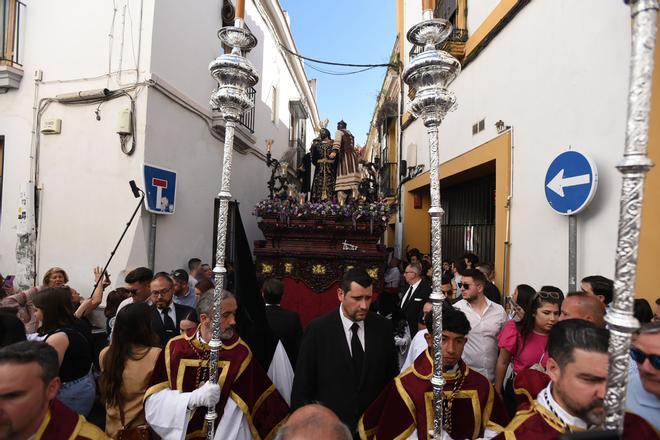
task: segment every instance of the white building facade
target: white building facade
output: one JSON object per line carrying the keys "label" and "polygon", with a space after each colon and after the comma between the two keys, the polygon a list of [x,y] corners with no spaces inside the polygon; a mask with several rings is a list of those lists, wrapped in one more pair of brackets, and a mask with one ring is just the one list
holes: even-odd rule
{"label": "white building facade", "polygon": [[[458,108],[447,115],[440,128],[441,183],[445,188],[488,175],[493,175],[494,250],[491,262],[495,263],[497,284],[509,293],[519,283],[529,283],[537,289],[544,285],[568,286],[568,218],[554,213],[544,196],[544,177],[550,162],[561,152],[572,149],[585,153],[595,162],[598,170],[598,190],[591,204],[578,215],[577,279],[596,273],[613,278],[616,246],[621,175],[614,166],[622,159],[625,133],[630,55],[630,8],[622,1],[572,0],[439,0],[440,8],[450,8],[452,22],[467,33],[462,55],[463,71],[449,88],[457,95]],[[658,294],[651,291],[654,267],[660,262],[657,227],[660,184],[657,167],[648,173],[642,231],[637,294],[654,301]],[[425,173],[403,185],[401,208],[403,212],[401,248],[417,247],[424,252],[431,251],[427,209],[412,208],[415,195],[428,200],[429,172]],[[428,138],[422,122],[405,114],[403,118],[402,157],[412,158],[428,172],[429,167]],[[656,125],[659,121],[660,101],[657,91],[658,68],[656,63],[650,145],[650,156],[657,164],[660,147]],[[420,1],[404,0],[403,34],[421,19]],[[412,48],[406,40],[402,58],[407,66]],[[407,85],[404,93],[406,110],[410,109]],[[465,236],[466,250],[470,250],[470,237]],[[459,255],[443,255],[445,259]]]}
{"label": "white building facade", "polygon": [[[220,188],[224,123],[208,102],[215,83],[208,70],[208,64],[223,50],[215,33],[230,21],[231,5],[226,1],[123,0],[100,2],[73,0],[54,2],[22,0],[18,34],[20,45],[16,59],[0,67],[0,130],[3,163],[0,223],[0,272],[23,275],[22,284],[26,285],[25,270],[35,272],[37,285],[47,268],[58,265],[68,271],[71,285],[84,293],[93,284],[91,268],[106,262],[137,202],[129,188],[130,179],[146,191],[142,167],[147,164],[177,172],[176,208],[172,215],[157,215],[155,228],[150,214],[142,207],[108,269],[115,285],[121,285],[126,271],[147,264],[152,256],[155,272],[185,267],[189,258],[198,257],[209,264],[213,258],[214,200]],[[261,76],[254,93],[255,106],[236,131],[231,192],[239,207],[249,243],[262,237],[251,211],[256,203],[267,196],[266,139],[272,139],[273,157],[279,158],[294,149],[306,149],[319,125],[316,101],[300,60],[286,53],[281,47],[296,51],[286,15],[276,0],[248,0],[245,23],[258,39],[258,46],[246,54]],[[109,88],[112,99],[83,103],[64,102],[71,94]],[[122,112],[132,109],[131,137],[117,134]],[[36,188],[34,203],[27,201],[26,224],[18,219],[21,190],[28,195]],[[60,134],[40,133],[49,124],[56,124],[61,123]],[[30,215],[34,213],[36,234],[30,235]],[[34,267],[21,253],[34,251]],[[155,236],[155,252],[151,257],[149,240]],[[16,70],[21,78],[16,88]]]}

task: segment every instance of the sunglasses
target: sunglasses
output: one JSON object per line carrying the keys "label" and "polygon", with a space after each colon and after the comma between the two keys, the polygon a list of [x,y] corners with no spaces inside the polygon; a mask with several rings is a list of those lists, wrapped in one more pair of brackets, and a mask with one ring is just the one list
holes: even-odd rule
{"label": "sunglasses", "polygon": [[647,358],[652,366],[656,369],[660,369],[660,355],[650,355],[632,346],[630,352],[632,358],[639,364],[643,364]]}
{"label": "sunglasses", "polygon": [[544,299],[548,299],[551,298],[557,300],[561,298],[560,294],[558,292],[554,292],[538,291],[537,294],[540,298]]}
{"label": "sunglasses", "polygon": [[463,283],[459,282],[457,285],[459,289],[464,289],[466,290],[470,288],[471,284],[467,283]]}

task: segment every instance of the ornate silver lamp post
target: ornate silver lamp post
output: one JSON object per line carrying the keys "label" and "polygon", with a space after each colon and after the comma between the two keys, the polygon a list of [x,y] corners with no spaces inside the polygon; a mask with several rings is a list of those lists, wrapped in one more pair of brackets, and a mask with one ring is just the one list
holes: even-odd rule
{"label": "ornate silver lamp post", "polygon": [[439,125],[449,110],[453,109],[456,101],[455,96],[447,88],[460,72],[460,62],[449,54],[435,48],[451,34],[452,26],[446,19],[433,19],[433,0],[423,0],[423,21],[412,27],[407,34],[407,38],[412,44],[424,46],[424,50],[412,60],[403,73],[403,79],[408,85],[416,90],[416,95],[411,104],[411,110],[414,116],[422,119],[427,129],[429,139],[431,175],[430,180],[431,207],[429,211],[431,221],[433,289],[430,298],[433,303],[433,341],[434,347],[433,358],[434,362],[432,382],[434,393],[434,409],[435,413],[432,438],[437,440],[441,439],[443,426],[443,410],[442,395],[445,382],[442,373],[442,304],[445,297],[441,289],[441,219],[444,212],[440,204],[439,158]]}
{"label": "ornate silver lamp post", "polygon": [[[209,380],[217,383],[218,358],[221,347],[221,296],[226,275],[225,256],[228,210],[228,203],[231,198],[230,192],[232,157],[235,127],[241,115],[253,105],[247,91],[258,82],[258,74],[255,68],[242,54],[243,50],[248,50],[256,46],[257,40],[244,26],[244,0],[237,0],[235,26],[222,28],[217,34],[223,43],[232,48],[231,54],[222,54],[209,64],[209,70],[218,83],[218,88],[211,94],[210,101],[212,108],[220,111],[225,122],[224,150],[220,191],[218,196],[220,200],[217,233],[216,264],[213,270],[215,278],[214,305],[212,324],[212,338],[209,344],[211,350],[209,360]],[[217,415],[214,407],[208,407],[205,418],[208,430],[207,439],[212,440],[214,435],[214,426]]]}
{"label": "ornate silver lamp post", "polygon": [[623,429],[631,336],[640,325],[633,315],[634,296],[645,174],[653,165],[647,155],[648,131],[656,35],[656,21],[660,4],[659,0],[623,0],[631,6],[632,28],[632,39],[628,110],[624,156],[622,161],[617,167],[623,176],[621,193],[614,289],[614,297],[611,309],[605,318],[610,327],[608,384],[605,399],[605,419],[604,428],[608,430],[616,430],[621,434]]}

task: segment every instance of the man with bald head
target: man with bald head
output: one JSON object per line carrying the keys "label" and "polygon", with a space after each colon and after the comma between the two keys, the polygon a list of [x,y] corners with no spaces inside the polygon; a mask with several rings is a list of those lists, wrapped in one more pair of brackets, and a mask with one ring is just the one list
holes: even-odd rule
{"label": "man with bald head", "polygon": [[288,420],[279,431],[274,440],[304,440],[308,439],[323,440],[352,440],[352,436],[348,427],[341,422],[334,412],[327,408],[319,404],[310,404],[302,407],[292,413]]}
{"label": "man with bald head", "polygon": [[592,322],[596,325],[601,327],[605,327],[604,315],[605,317],[605,305],[599,300],[597,296],[582,292],[574,292],[568,294],[562,303],[561,308],[561,315],[559,320],[576,319],[580,319]]}

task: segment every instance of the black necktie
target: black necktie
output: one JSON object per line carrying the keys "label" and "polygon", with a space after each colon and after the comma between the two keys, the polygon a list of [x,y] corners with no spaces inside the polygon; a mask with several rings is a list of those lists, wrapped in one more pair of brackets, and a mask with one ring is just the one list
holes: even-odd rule
{"label": "black necktie", "polygon": [[175,332],[176,330],[175,325],[168,313],[169,309],[170,308],[166,308],[166,309],[161,310],[161,312],[163,316],[164,329],[168,332]]}
{"label": "black necktie", "polygon": [[361,375],[363,364],[364,355],[364,351],[361,343],[358,336],[358,331],[359,327],[358,323],[354,322],[350,328],[352,333],[351,344],[351,348],[353,363],[356,375],[358,382]]}
{"label": "black necktie", "polygon": [[405,309],[412,296],[412,294],[413,286],[411,285],[404,296],[402,300],[401,307],[401,309]]}

